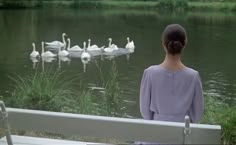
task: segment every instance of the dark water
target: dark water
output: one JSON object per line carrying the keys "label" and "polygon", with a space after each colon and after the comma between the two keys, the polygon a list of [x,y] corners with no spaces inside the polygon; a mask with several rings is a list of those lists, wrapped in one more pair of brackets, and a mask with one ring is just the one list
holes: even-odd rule
{"label": "dark water", "polygon": [[[109,72],[111,67],[115,62],[119,75],[118,79],[122,92],[122,97],[126,110],[125,115],[139,117],[139,90],[140,80],[144,69],[151,65],[160,63],[164,57],[164,53],[161,44],[161,34],[165,26],[170,23],[179,23],[185,27],[188,33],[188,45],[183,54],[183,60],[185,64],[199,71],[202,78],[205,93],[226,100],[232,105],[235,103],[236,95],[236,63],[235,59],[236,47],[236,15],[229,13],[197,13],[161,14],[156,12],[144,11],[132,11],[128,10],[116,11],[82,11],[66,9],[49,9],[45,10],[0,10],[0,91],[0,95],[9,95],[12,90],[10,80],[6,75],[13,74],[17,74],[25,76],[33,72],[32,62],[29,58],[29,54],[32,50],[31,42],[36,42],[36,49],[40,48],[41,41],[61,40],[61,35],[64,31],[70,37],[73,45],[78,44],[82,47],[82,42],[91,37],[92,42],[100,46],[107,45],[107,40],[110,36],[116,44],[121,47],[125,47],[127,35],[134,40],[136,47],[135,51],[128,60],[126,55],[117,57],[112,60],[107,59],[101,60],[99,57],[91,61],[87,66],[86,73],[83,73],[83,65],[79,59],[72,59],[71,62],[61,62],[61,70],[65,71],[69,75],[73,75],[82,73],[88,84],[94,84],[99,72],[95,62],[102,63],[102,67],[105,77]],[[44,63],[46,67],[58,68],[58,60],[51,63]],[[41,67],[41,62],[38,62],[35,67]]]}

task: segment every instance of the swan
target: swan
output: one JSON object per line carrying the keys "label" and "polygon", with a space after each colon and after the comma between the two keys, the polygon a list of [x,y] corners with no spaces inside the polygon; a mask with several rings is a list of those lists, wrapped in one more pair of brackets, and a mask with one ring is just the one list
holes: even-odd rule
{"label": "swan", "polygon": [[57,56],[50,51],[48,51],[44,52],[44,42],[40,43],[42,44],[42,51],[41,56],[44,57],[54,57]]}
{"label": "swan", "polygon": [[81,55],[81,59],[90,60],[91,59],[91,55],[86,51],[86,42],[83,43],[84,48],[83,49],[83,53]]}
{"label": "swan", "polygon": [[131,43],[129,37],[127,37],[127,43],[125,48],[128,49],[129,49],[130,52],[133,52],[135,48],[134,42],[132,40]]}
{"label": "swan", "polygon": [[102,50],[108,53],[110,53],[114,51],[114,50],[115,49],[108,47],[107,47]]}
{"label": "swan", "polygon": [[54,57],[42,57],[42,62],[51,63],[57,59]]}
{"label": "swan", "polygon": [[112,43],[112,38],[110,38],[108,39],[109,43],[108,47],[111,48],[115,49],[113,50],[118,50],[118,49],[117,45],[113,44]]}
{"label": "swan", "polygon": [[88,39],[88,44],[87,51],[101,51],[102,49],[103,47],[104,49],[104,46],[100,48],[96,45],[92,45],[91,47],[91,39]]}
{"label": "swan", "polygon": [[108,47],[104,48],[103,50],[108,53],[110,53],[114,51],[114,50],[118,50],[118,49],[117,45],[113,44],[111,44],[112,40],[110,37],[108,40],[109,42]]}
{"label": "swan", "polygon": [[33,50],[30,55],[30,57],[34,57],[34,58],[39,56],[39,52],[37,50],[36,52],[35,43],[32,43],[33,49]]}
{"label": "swan", "polygon": [[76,45],[72,47],[70,47],[71,43],[70,38],[68,38],[67,41],[68,41],[68,45],[67,50],[70,51],[83,51],[83,49],[82,49],[77,45]]}
{"label": "swan", "polygon": [[65,57],[69,55],[69,52],[66,50],[65,49],[61,50],[63,48],[59,48],[58,55],[60,57]]}
{"label": "swan", "polygon": [[46,44],[48,48],[56,49],[64,47],[62,48],[64,48],[66,47],[66,43],[65,39],[66,33],[62,33],[62,41],[64,42],[56,41],[58,40],[50,42],[45,42],[45,44]]}

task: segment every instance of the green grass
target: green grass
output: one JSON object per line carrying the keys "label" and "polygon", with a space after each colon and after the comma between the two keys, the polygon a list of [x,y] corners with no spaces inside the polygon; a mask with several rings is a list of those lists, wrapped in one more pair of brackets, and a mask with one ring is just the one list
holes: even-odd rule
{"label": "green grass", "polygon": [[[109,78],[105,81],[103,81],[103,87],[105,88],[104,93],[102,96],[102,110],[104,111],[103,114],[107,116],[122,117],[123,115],[121,108],[123,108],[120,106],[124,103],[121,102],[123,101],[121,91],[122,91],[118,82],[118,77],[119,75],[117,70],[116,65],[113,64],[109,72]],[[101,76],[103,74],[102,72]]]}
{"label": "green grass", "polygon": [[5,99],[6,99],[7,106],[23,108],[43,110],[57,111],[61,111],[61,110],[65,105],[69,105],[73,99],[74,93],[70,86],[76,80],[74,77],[68,78],[69,77],[64,77],[64,73],[63,72],[55,71],[47,70],[49,71],[40,72],[36,72],[28,76],[23,77],[18,75],[12,75],[8,77],[13,81],[13,86],[14,90],[11,96],[4,98]]}
{"label": "green grass", "polygon": [[[104,93],[98,93],[90,89],[88,89],[86,85],[84,86],[79,84],[85,84],[82,79],[82,75],[74,76],[70,77],[63,72],[58,71],[46,70],[42,72],[35,71],[31,75],[27,76],[11,75],[9,77],[12,81],[13,92],[12,92],[11,96],[2,97],[6,104],[6,106],[20,108],[24,108],[31,109],[52,111],[63,112],[86,114],[101,115],[106,116],[122,116],[122,113],[118,115],[116,112],[120,112],[120,106],[122,100],[121,95],[121,90],[118,81],[118,72],[115,65],[112,65],[110,72],[107,78],[102,75],[106,73],[103,73],[100,69],[100,77],[101,87],[104,88]],[[74,89],[71,87],[76,85],[77,89]]]}
{"label": "green grass", "polygon": [[222,138],[221,136],[222,144],[225,145],[235,145],[236,143],[236,107],[234,106],[232,107],[228,105],[228,104],[221,100],[219,100],[214,97],[206,96],[205,99],[205,109],[203,118],[201,123],[208,124],[212,124],[221,125],[222,129]]}

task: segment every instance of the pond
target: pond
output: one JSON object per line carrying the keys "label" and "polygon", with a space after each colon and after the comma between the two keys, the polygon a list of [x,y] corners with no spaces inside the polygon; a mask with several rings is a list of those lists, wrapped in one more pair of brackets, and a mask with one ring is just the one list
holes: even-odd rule
{"label": "pond", "polygon": [[[178,23],[184,26],[188,33],[188,45],[183,54],[183,60],[186,65],[199,71],[203,82],[204,93],[225,100],[232,106],[236,99],[236,70],[234,58],[236,43],[235,39],[236,35],[236,15],[231,13],[209,13],[205,12],[171,13],[159,13],[155,11],[133,10],[89,10],[57,9],[53,9],[19,10],[0,10],[0,79],[0,95],[5,96],[10,95],[12,90],[11,81],[7,75],[15,74],[26,76],[35,71],[29,55],[32,50],[32,42],[36,42],[36,48],[40,51],[41,45],[41,41],[46,41],[61,40],[61,35],[64,31],[71,40],[72,45],[78,45],[82,47],[83,41],[87,41],[89,37],[93,43],[102,46],[108,44],[108,38],[112,38],[114,43],[120,47],[124,48],[127,42],[126,38],[129,37],[135,42],[135,52],[129,55],[122,55],[115,57],[106,57],[98,56],[86,65],[86,72],[84,72],[84,66],[80,59],[76,58],[72,58],[69,62],[57,59],[49,63],[43,63],[45,67],[49,67],[58,71],[58,67],[68,75],[72,76],[81,73],[85,84],[89,87],[94,86],[98,87],[96,81],[101,70],[106,78],[110,72],[111,67],[115,64],[118,74],[118,80],[121,92],[122,106],[126,108],[125,117],[140,117],[139,108],[139,89],[140,81],[144,69],[151,65],[160,63],[164,57],[164,52],[161,46],[161,34],[166,25],[172,23]],[[34,64],[36,68],[41,68],[42,62],[40,61]],[[102,68],[97,68],[99,64]]]}

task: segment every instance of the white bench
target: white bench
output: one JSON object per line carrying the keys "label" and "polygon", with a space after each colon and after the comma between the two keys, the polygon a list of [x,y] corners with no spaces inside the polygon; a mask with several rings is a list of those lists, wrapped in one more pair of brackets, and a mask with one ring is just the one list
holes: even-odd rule
{"label": "white bench", "polygon": [[161,143],[184,144],[220,144],[221,131],[221,127],[217,125],[189,124],[189,117],[186,117],[185,123],[168,122],[158,121],[153,121],[138,119],[134,119],[118,118],[76,114],[41,111],[22,109],[10,108],[6,108],[6,110],[3,102],[0,102],[1,107],[0,114],[0,128],[5,129],[6,135],[6,139],[9,145],[14,145],[14,137],[12,141],[9,128],[15,129],[47,132],[52,133],[57,133],[65,135],[78,135],[91,137],[106,138],[114,138],[119,139],[123,141],[138,141],[157,142]]}

